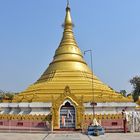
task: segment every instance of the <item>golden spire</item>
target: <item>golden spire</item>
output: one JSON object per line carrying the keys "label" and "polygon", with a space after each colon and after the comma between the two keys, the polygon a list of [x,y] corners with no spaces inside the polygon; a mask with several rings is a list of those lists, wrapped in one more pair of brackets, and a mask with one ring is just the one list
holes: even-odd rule
{"label": "golden spire", "polygon": [[66,27],[66,25],[73,26],[73,25],[70,13],[70,9],[69,0],[67,0],[66,14],[64,23],[64,27]]}
{"label": "golden spire", "polygon": [[69,1],[67,1],[66,13],[64,23],[63,25],[64,29],[63,36],[61,41],[59,47],[65,46],[69,44],[70,46],[72,44],[76,46],[77,47],[78,47],[76,42],[74,36],[72,28],[73,28],[73,24],[71,16],[71,12],[70,14],[71,11],[69,3]]}
{"label": "golden spire", "polygon": [[51,73],[55,73],[57,71],[79,71],[91,73],[91,71],[87,65],[83,58],[83,56],[76,42],[73,32],[73,25],[70,11],[71,12],[70,8],[69,1],[67,1],[66,12],[64,23],[63,25],[64,27],[63,35],[60,43],[58,48],[56,49],[55,54],[53,60],[50,64],[46,71],[44,73],[38,81],[42,81],[42,79],[47,79],[44,77],[50,77],[45,75],[49,75]]}

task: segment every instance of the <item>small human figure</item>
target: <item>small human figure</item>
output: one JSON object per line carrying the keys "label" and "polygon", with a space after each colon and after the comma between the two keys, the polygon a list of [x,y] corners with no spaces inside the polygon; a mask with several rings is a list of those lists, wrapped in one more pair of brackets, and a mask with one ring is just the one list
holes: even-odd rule
{"label": "small human figure", "polygon": [[127,114],[124,108],[122,111],[123,124],[124,132],[125,133],[127,133]]}

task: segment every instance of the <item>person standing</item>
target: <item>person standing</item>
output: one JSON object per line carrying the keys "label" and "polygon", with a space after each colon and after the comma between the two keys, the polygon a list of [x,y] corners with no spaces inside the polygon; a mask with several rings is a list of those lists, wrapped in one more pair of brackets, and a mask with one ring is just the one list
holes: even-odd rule
{"label": "person standing", "polygon": [[127,133],[127,114],[124,108],[122,111],[123,124],[124,133]]}

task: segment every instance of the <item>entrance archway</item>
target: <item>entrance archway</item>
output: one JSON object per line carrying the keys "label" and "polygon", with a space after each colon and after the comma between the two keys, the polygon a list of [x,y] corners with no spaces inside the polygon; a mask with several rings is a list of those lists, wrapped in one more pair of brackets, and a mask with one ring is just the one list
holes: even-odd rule
{"label": "entrance archway", "polygon": [[60,112],[60,129],[72,129],[70,128],[75,129],[75,109],[73,105],[68,101],[62,106],[61,105]]}

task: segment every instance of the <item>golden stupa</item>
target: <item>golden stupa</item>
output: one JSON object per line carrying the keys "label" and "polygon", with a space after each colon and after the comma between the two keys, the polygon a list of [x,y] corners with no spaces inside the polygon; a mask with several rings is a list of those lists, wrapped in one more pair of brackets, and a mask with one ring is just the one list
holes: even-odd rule
{"label": "golden stupa", "polygon": [[49,65],[45,72],[41,76],[35,83],[29,86],[26,90],[15,96],[12,102],[14,103],[27,102],[52,102],[52,108],[51,108],[54,126],[55,130],[59,128],[59,120],[60,118],[59,113],[59,109],[65,100],[70,100],[75,107],[76,111],[76,127],[78,130],[81,126],[80,125],[84,112],[84,107],[83,103],[92,102],[128,102],[132,102],[132,99],[124,97],[120,94],[117,93],[108,86],[99,80],[92,72],[83,58],[83,54],[77,44],[73,32],[73,23],[71,17],[69,4],[67,4],[66,10],[66,14],[63,26],[64,26],[64,30],[62,38],[59,46],[56,50],[54,55],[53,60]]}

